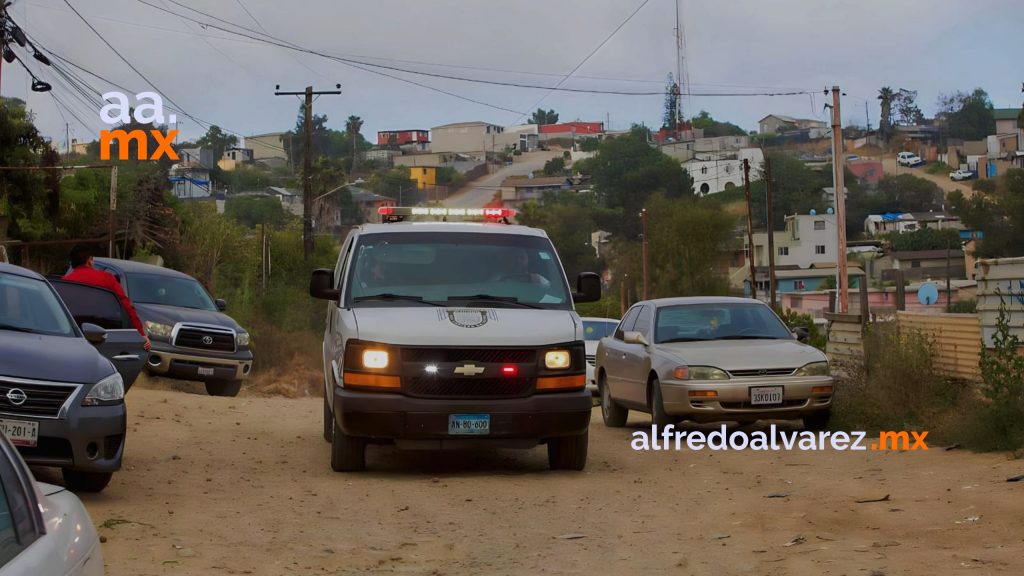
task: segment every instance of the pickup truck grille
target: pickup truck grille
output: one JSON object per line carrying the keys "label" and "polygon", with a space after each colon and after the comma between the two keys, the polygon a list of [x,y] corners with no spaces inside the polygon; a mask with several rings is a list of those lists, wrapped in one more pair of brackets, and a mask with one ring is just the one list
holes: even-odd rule
{"label": "pickup truck grille", "polygon": [[[49,418],[56,418],[59,414],[61,408],[68,399],[76,390],[79,386],[68,384],[27,383],[14,381],[8,381],[0,378],[0,412],[19,415]],[[20,405],[15,402],[23,396],[24,400]]]}
{"label": "pickup truck grille", "polygon": [[172,344],[177,347],[222,352],[232,352],[236,351],[235,340],[235,332],[229,329],[220,329],[212,327],[186,325],[182,325],[178,328]]}
{"label": "pickup truck grille", "polygon": [[781,376],[790,375],[795,372],[796,368],[770,368],[768,369],[753,369],[731,370],[730,369],[729,374],[734,377],[752,377],[775,376]]}
{"label": "pickup truck grille", "polygon": [[432,376],[418,376],[405,379],[404,386],[404,391],[408,396],[431,398],[510,398],[526,396],[533,392],[533,378],[440,378]]}
{"label": "pickup truck grille", "polygon": [[416,363],[455,363],[468,361],[482,363],[509,364],[533,364],[536,360],[536,351],[531,349],[450,348],[414,348],[404,347],[401,352],[403,362]]}

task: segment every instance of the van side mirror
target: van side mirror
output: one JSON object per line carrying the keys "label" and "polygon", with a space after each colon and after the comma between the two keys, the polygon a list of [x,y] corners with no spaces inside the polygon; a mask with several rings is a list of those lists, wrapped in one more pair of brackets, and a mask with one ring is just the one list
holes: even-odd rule
{"label": "van side mirror", "polygon": [[83,334],[87,341],[94,345],[99,345],[105,342],[107,338],[107,333],[105,329],[97,325],[90,323],[82,323],[81,328]]}
{"label": "van side mirror", "polygon": [[796,336],[797,340],[804,343],[808,342],[810,337],[809,332],[807,328],[802,326],[798,326],[793,329],[792,333]]}
{"label": "van side mirror", "polygon": [[335,284],[332,269],[315,269],[312,274],[309,287],[309,292],[310,296],[319,299],[337,301],[340,296],[340,290],[334,288]]}
{"label": "van side mirror", "polygon": [[227,306],[227,304],[226,300],[222,299],[216,299],[215,301],[215,305],[217,309],[217,310],[222,312],[226,310]]}
{"label": "van side mirror", "polygon": [[601,280],[599,275],[593,272],[583,272],[578,275],[577,280],[576,292],[572,296],[573,302],[578,303],[595,302],[600,300],[601,296]]}
{"label": "van side mirror", "polygon": [[623,336],[623,342],[630,344],[639,344],[647,346],[649,343],[641,332],[637,331],[626,331]]}

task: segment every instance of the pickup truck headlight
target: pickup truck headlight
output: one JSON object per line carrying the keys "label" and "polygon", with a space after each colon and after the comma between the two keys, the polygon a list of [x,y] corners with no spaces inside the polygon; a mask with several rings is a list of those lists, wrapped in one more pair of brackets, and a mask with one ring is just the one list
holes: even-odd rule
{"label": "pickup truck headlight", "polygon": [[238,332],[235,337],[236,346],[240,347],[244,347],[249,346],[250,342],[250,337],[249,333],[242,331],[244,332]]}
{"label": "pickup truck headlight", "polygon": [[172,326],[165,324],[148,321],[144,321],[144,327],[146,331],[151,337],[168,338],[170,337],[172,330]]}
{"label": "pickup truck headlight", "polygon": [[124,389],[123,380],[120,374],[115,372],[94,385],[85,398],[82,403],[83,406],[95,406],[116,404],[122,402],[124,398]]}
{"label": "pickup truck headlight", "polygon": [[830,374],[829,366],[828,362],[816,362],[805,365],[794,374],[797,376],[829,376]]}

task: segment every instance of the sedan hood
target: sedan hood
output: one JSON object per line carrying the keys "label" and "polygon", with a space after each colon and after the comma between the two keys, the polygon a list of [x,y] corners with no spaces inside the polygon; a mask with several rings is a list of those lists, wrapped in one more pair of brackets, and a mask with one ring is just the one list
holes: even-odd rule
{"label": "sedan hood", "polygon": [[673,356],[690,366],[713,366],[727,371],[740,370],[792,368],[796,369],[809,363],[827,361],[825,354],[818,349],[795,340],[719,340],[702,342],[680,342],[655,345],[658,350]]}
{"label": "sedan hood", "polygon": [[112,374],[114,370],[109,361],[105,358],[87,341],[81,337],[68,337],[34,334],[0,330],[0,377],[6,377],[62,382],[93,384]]}
{"label": "sedan hood", "polygon": [[565,343],[579,338],[578,321],[573,312],[565,310],[542,310],[502,308],[453,308],[417,306],[403,307],[369,307],[353,309],[358,329],[358,339],[397,345],[462,346],[529,346]]}
{"label": "sedan hood", "polygon": [[216,311],[177,307],[157,304],[139,303],[134,305],[142,322],[149,321],[172,326],[179,322],[213,325],[242,331],[241,327],[229,316],[223,313]]}

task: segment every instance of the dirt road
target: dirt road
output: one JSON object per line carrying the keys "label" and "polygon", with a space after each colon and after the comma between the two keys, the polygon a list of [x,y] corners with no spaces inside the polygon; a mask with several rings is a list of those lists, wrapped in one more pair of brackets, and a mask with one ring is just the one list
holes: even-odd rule
{"label": "dirt road", "polygon": [[[649,427],[648,418],[632,417],[633,429],[605,429],[595,409],[588,468],[583,473],[547,471],[545,451],[454,453],[407,452],[371,447],[368,473],[338,475],[329,469],[329,448],[321,436],[321,399],[246,398],[224,399],[182,392],[134,388],[129,395],[129,435],[125,467],[102,494],[81,496],[103,537],[108,576],[255,574],[647,574],[1024,574],[1024,483],[1006,483],[1006,477],[1024,473],[1024,463],[999,455],[975,455],[958,450],[897,453],[632,452],[629,443],[631,431]],[[41,470],[41,479],[57,483],[60,476]],[[888,495],[889,501],[856,504]]]}
{"label": "dirt road", "polygon": [[542,168],[547,161],[562,154],[561,150],[530,152],[516,158],[512,165],[503,167],[493,173],[479,179],[468,186],[462,191],[449,197],[444,203],[446,207],[467,208],[479,208],[490,202],[505,179],[511,176],[523,176]]}
{"label": "dirt road", "polygon": [[971,182],[958,182],[950,180],[946,171],[938,174],[929,174],[924,170],[925,166],[911,168],[898,165],[895,158],[887,157],[883,159],[883,169],[885,173],[890,175],[909,174],[929,180],[935,183],[946,193],[956,190],[962,192],[965,197],[969,197],[973,195],[973,191],[971,186]]}

